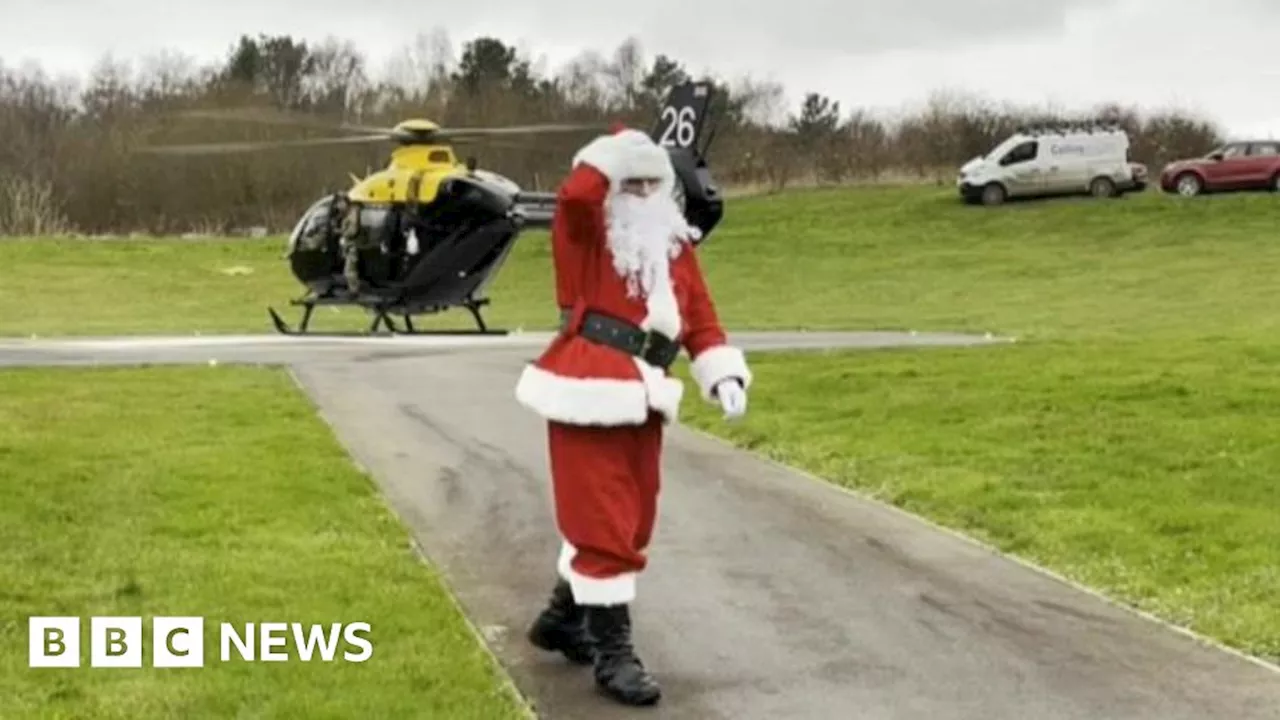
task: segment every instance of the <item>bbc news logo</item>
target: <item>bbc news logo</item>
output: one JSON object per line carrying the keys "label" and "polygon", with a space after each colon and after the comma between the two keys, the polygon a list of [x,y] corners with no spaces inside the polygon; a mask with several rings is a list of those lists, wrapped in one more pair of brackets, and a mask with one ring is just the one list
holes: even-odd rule
{"label": "bbc news logo", "polygon": [[[299,660],[311,662],[316,657],[324,661],[366,662],[374,651],[368,635],[371,630],[369,623],[333,623],[326,625],[276,622],[235,624],[223,622],[218,627],[218,656],[222,663],[237,659],[250,662],[286,662],[294,659],[289,652],[290,640]],[[143,617],[96,616],[89,619],[88,632],[89,666],[97,668],[139,668],[143,666],[144,650]],[[201,617],[154,617],[151,622],[150,643],[150,666],[160,668],[205,667],[205,619]],[[80,668],[82,659],[82,619],[78,617],[29,617],[29,668]]]}

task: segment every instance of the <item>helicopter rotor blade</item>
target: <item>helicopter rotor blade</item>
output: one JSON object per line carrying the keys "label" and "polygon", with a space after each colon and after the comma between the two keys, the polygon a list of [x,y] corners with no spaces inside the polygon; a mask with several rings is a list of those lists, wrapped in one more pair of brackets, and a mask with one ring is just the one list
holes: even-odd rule
{"label": "helicopter rotor blade", "polygon": [[304,127],[362,134],[385,134],[393,132],[392,128],[325,121],[302,114],[288,113],[266,108],[227,108],[225,109],[200,109],[183,111],[176,114],[183,118],[229,121],[239,121],[270,125]]}
{"label": "helicopter rotor blade", "polygon": [[447,140],[448,144],[460,147],[471,147],[478,146],[488,148],[501,148],[519,150],[529,150],[544,147],[544,142],[536,138],[527,137],[481,136],[465,136],[442,138],[442,140]]}
{"label": "helicopter rotor blade", "polygon": [[362,144],[385,141],[389,138],[384,134],[328,138],[315,138],[296,140],[285,140],[254,142],[233,142],[151,146],[139,149],[143,153],[170,155],[200,155],[240,153],[289,147],[312,147],[317,146]]}
{"label": "helicopter rotor blade", "polygon": [[545,124],[491,127],[455,128],[442,128],[436,134],[442,137],[454,138],[459,137],[477,137],[499,135],[537,134],[544,133],[595,131],[604,131],[608,128],[596,122],[587,124]]}

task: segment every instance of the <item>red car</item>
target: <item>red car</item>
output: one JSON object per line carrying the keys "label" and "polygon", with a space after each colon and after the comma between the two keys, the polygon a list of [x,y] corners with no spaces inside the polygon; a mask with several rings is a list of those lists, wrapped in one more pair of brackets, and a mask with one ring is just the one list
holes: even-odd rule
{"label": "red car", "polygon": [[1237,190],[1265,190],[1280,191],[1280,140],[1257,140],[1232,142],[1219,147],[1202,158],[1175,161],[1165,166],[1160,177],[1160,187],[1166,192],[1174,192],[1184,196],[1193,196],[1205,192]]}

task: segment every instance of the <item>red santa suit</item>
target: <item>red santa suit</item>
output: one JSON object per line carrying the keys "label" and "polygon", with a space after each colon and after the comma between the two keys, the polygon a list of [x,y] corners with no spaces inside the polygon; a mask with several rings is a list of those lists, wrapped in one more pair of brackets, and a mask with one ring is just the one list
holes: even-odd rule
{"label": "red santa suit", "polygon": [[[557,572],[571,585],[575,601],[585,606],[624,605],[635,599],[637,575],[643,570],[657,510],[663,426],[677,419],[685,387],[662,366],[587,336],[620,322],[670,338],[691,357],[691,372],[703,401],[714,402],[719,383],[734,379],[746,390],[753,379],[741,350],[727,344],[693,246],[699,231],[688,225],[673,198],[675,175],[667,152],[638,130],[624,130],[592,141],[575,156],[572,170],[559,190],[551,233],[557,298],[565,320],[561,331],[536,361],[525,368],[514,391],[519,402],[548,421],[550,462],[557,522],[563,541]],[[647,198],[618,193],[621,182],[630,178],[657,178],[661,185]]]}

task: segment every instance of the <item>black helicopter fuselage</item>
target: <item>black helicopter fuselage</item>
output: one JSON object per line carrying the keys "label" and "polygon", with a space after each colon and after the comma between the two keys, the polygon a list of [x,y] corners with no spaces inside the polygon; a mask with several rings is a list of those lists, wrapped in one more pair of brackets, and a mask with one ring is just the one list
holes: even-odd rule
{"label": "black helicopter fuselage", "polygon": [[[485,288],[487,277],[473,277],[482,268],[502,262],[522,229],[549,227],[554,207],[555,194],[514,192],[496,180],[480,176],[462,175],[442,179],[434,199],[425,204],[403,203],[358,206],[357,250],[359,272],[367,293],[394,294],[404,301],[424,302],[437,295],[450,295],[467,286],[474,292]],[[342,242],[343,220],[349,206],[342,196],[334,194],[315,201],[295,227],[289,241],[289,259],[293,275],[315,295],[328,296],[347,291]],[[677,179],[677,192],[690,223],[701,230],[705,241],[723,217],[723,201],[704,161],[685,148],[669,148]]]}

